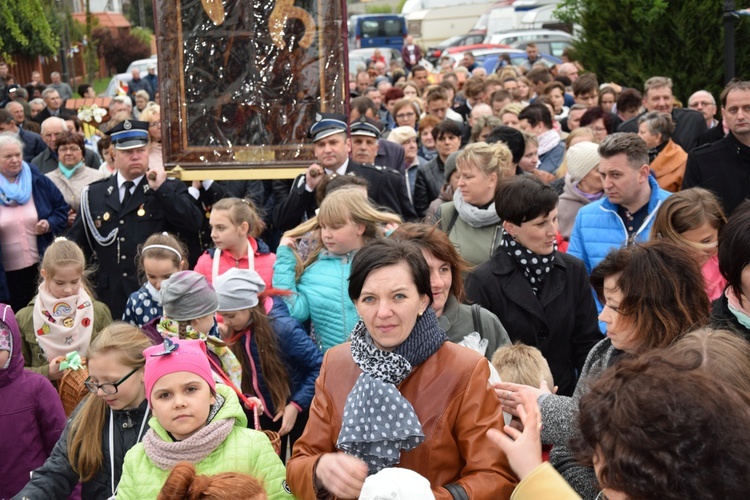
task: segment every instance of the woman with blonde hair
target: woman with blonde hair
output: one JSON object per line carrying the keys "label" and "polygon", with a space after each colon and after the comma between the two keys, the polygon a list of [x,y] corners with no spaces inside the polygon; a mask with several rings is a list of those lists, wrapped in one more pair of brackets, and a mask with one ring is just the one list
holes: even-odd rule
{"label": "woman with blonde hair", "polygon": [[[377,238],[382,234],[385,227],[398,225],[402,222],[398,215],[378,211],[369,201],[361,189],[354,187],[345,187],[330,193],[323,201],[316,217],[285,233],[277,250],[277,258],[274,266],[273,287],[294,292],[291,296],[285,297],[291,316],[301,322],[311,319],[314,326],[317,343],[324,351],[345,341],[359,318],[352,302],[346,298],[347,284],[352,257],[368,242]],[[296,253],[297,241],[311,231],[320,229],[320,239],[310,253],[303,264]]]}
{"label": "woman with blonde hair", "polygon": [[148,103],[144,109],[140,113],[139,120],[149,123],[149,136],[150,140],[149,159],[149,169],[154,170],[159,169],[163,170],[162,141],[161,117],[160,112],[160,105],[152,101]]}
{"label": "woman with blonde hair", "polygon": [[457,154],[456,164],[459,175],[458,187],[453,196],[453,201],[442,204],[437,213],[438,227],[445,232],[456,247],[461,257],[473,265],[478,265],[488,260],[499,243],[501,234],[500,220],[495,210],[494,198],[497,185],[502,180],[515,175],[511,151],[502,143],[488,144],[484,142],[478,142],[469,145]]}
{"label": "woman with blonde hair", "polygon": [[80,247],[74,242],[61,237],[55,240],[45,253],[40,266],[41,279],[35,296],[27,306],[16,314],[22,337],[22,349],[26,367],[55,381],[63,377],[65,370],[61,370],[61,364],[69,353],[76,350],[80,357],[86,357],[91,343],[101,331],[113,321],[107,304],[95,300],[92,287],[88,280],[90,271],[86,269],[86,258]]}
{"label": "woman with blonde hair", "polygon": [[687,249],[695,258],[702,271],[706,292],[711,301],[720,297],[724,291],[726,283],[719,270],[718,247],[719,234],[727,222],[720,202],[712,192],[702,188],[692,188],[675,194],[666,199],[658,209],[651,232],[651,240],[667,240]]}
{"label": "woman with blonde hair", "polygon": [[512,127],[520,130],[520,122],[518,116],[524,107],[522,104],[515,102],[504,106],[500,112],[499,117],[502,121],[503,125]]}
{"label": "woman with blonde hair", "polygon": [[47,461],[33,473],[30,481],[19,494],[17,498],[68,498],[78,483],[82,483],[81,498],[113,498],[116,493],[126,452],[142,439],[148,429],[149,412],[143,382],[145,360],[143,351],[151,346],[151,341],[135,326],[117,322],[104,329],[89,347],[88,356],[89,377],[84,384],[91,393],[76,409]]}

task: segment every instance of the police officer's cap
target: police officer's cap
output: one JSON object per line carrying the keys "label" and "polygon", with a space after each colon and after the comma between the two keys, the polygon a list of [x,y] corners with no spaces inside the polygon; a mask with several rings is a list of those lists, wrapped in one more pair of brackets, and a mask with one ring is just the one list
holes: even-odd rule
{"label": "police officer's cap", "polygon": [[148,133],[149,127],[149,122],[130,120],[126,119],[107,132],[111,139],[111,144],[117,149],[124,150],[147,146],[149,142],[149,137]]}
{"label": "police officer's cap", "polygon": [[315,122],[311,127],[310,132],[310,136],[314,143],[329,136],[339,133],[346,133],[348,128],[345,115],[330,113],[316,113]]}
{"label": "police officer's cap", "polygon": [[371,119],[361,115],[359,118],[350,124],[351,136],[364,136],[376,138],[379,138],[381,134],[381,127],[379,123]]}

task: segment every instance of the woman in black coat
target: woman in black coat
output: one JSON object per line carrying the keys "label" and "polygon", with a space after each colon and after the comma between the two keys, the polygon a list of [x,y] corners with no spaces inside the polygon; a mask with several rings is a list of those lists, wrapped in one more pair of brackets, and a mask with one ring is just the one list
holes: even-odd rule
{"label": "woman in black coat", "polygon": [[557,251],[556,244],[558,195],[554,190],[537,179],[529,176],[518,176],[501,182],[495,197],[496,210],[503,223],[502,242],[489,261],[479,266],[466,279],[466,289],[468,298],[493,312],[505,327],[512,341],[519,341],[538,348],[547,360],[560,395],[571,395],[589,350],[603,338],[597,324],[597,312],[585,267],[581,260]]}

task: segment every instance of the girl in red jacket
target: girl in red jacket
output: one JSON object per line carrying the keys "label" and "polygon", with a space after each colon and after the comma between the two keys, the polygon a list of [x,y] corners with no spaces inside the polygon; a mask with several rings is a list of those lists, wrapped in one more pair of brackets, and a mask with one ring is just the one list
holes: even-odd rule
{"label": "girl in red jacket", "polygon": [[199,259],[194,270],[205,276],[210,284],[219,275],[231,268],[252,269],[259,273],[268,288],[272,283],[273,266],[276,257],[264,242],[255,238],[263,232],[265,226],[251,200],[235,198],[225,198],[214,204],[210,216],[211,236],[216,246],[203,254]]}

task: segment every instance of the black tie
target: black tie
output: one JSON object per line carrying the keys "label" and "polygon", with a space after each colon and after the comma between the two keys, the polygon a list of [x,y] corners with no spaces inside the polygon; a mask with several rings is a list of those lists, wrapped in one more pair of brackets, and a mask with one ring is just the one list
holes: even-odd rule
{"label": "black tie", "polygon": [[134,182],[130,181],[126,181],[122,184],[125,188],[125,192],[123,197],[122,204],[121,204],[123,208],[127,205],[128,200],[130,199],[132,195],[131,190],[134,186]]}

